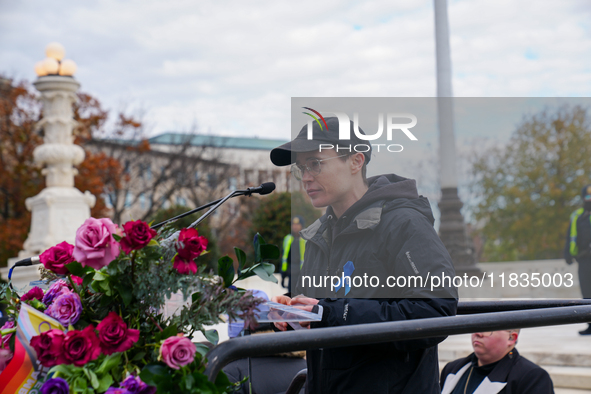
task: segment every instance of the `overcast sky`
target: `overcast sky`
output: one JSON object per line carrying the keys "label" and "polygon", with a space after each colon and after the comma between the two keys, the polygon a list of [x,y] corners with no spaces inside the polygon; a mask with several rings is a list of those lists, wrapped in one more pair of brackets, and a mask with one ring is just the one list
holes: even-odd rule
{"label": "overcast sky", "polygon": [[[66,47],[66,56],[78,64],[77,80],[82,84],[82,90],[95,96],[109,109],[144,107],[151,134],[167,131],[188,131],[195,122],[201,131],[214,134],[288,139],[290,135],[290,97],[372,96],[385,97],[430,97],[436,94],[434,23],[432,0],[398,1],[205,1],[65,1],[0,0],[0,71],[18,79],[34,80],[33,64],[44,58],[44,48],[49,42],[58,41]],[[454,95],[468,97],[515,97],[590,96],[591,89],[591,2],[584,0],[456,0],[449,3]]]}

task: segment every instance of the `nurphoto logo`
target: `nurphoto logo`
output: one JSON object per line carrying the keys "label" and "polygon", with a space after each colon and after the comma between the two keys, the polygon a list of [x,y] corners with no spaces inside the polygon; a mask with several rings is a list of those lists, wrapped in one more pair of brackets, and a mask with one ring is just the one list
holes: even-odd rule
{"label": "nurphoto logo", "polygon": [[[359,130],[359,115],[356,111],[353,115],[353,131],[358,139],[366,141],[374,141],[382,137],[385,128],[387,141],[393,141],[394,131],[399,130],[403,132],[411,141],[418,141],[416,137],[409,129],[413,128],[417,123],[417,117],[410,113],[387,113],[385,117],[386,119],[386,128],[384,125],[384,113],[378,113],[378,130],[373,134],[362,134]],[[339,140],[351,140],[351,124],[349,116],[345,112],[323,111],[326,115],[327,113],[335,115],[338,119],[339,123]],[[301,107],[311,112],[302,112],[311,117],[307,125],[307,140],[313,140],[313,121],[316,121],[322,131],[327,130],[328,127],[324,117],[320,112],[309,107]],[[370,144],[373,148],[380,152],[380,147],[384,147],[390,152],[402,152],[403,146],[399,144]],[[349,147],[337,146],[336,149],[354,151],[363,153],[370,150],[369,144],[357,144]],[[326,149],[335,149],[332,144],[319,144],[319,151]],[[402,123],[402,119],[410,120],[410,122]]]}

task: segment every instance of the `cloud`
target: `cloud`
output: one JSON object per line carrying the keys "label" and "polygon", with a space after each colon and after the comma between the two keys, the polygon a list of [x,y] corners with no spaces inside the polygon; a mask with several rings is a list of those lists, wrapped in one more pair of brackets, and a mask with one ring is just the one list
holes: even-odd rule
{"label": "cloud", "polygon": [[[433,3],[428,0],[399,2],[307,1],[295,3],[230,0],[222,3],[214,1],[121,1],[75,2],[56,0],[50,3],[23,0],[18,2],[3,2],[0,8],[0,69],[22,78],[34,79],[33,65],[44,56],[43,47],[51,41],[60,41],[80,68],[76,76],[84,90],[98,97],[105,106],[116,109],[123,103],[145,107],[154,133],[170,130],[189,130],[195,121],[202,130],[224,135],[254,135],[271,138],[289,138],[290,97],[328,96],[429,97],[436,93]],[[591,9],[583,0],[519,2],[506,0],[457,0],[449,3],[454,95],[467,97],[558,96],[587,96],[591,90],[591,36],[587,23]]]}

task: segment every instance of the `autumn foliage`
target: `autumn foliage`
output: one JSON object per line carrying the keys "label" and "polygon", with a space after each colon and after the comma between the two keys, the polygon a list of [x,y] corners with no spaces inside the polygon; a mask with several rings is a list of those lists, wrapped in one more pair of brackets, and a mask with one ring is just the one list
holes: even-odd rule
{"label": "autumn foliage", "polygon": [[[25,200],[38,194],[45,186],[45,180],[41,172],[41,166],[33,161],[33,150],[43,143],[42,130],[37,130],[36,125],[41,118],[42,108],[31,86],[25,81],[16,82],[14,80],[0,77],[0,266],[6,266],[8,258],[16,257],[28,235],[32,215],[25,207]],[[85,148],[86,158],[78,167],[79,175],[75,177],[75,186],[83,192],[87,190],[97,197],[96,205],[91,209],[91,215],[96,218],[108,216],[109,212],[101,196],[104,191],[106,183],[117,184],[122,178],[123,170],[119,161],[101,152],[93,152],[85,147],[86,143],[97,136],[104,135],[109,112],[103,110],[98,100],[87,94],[79,93],[77,102],[74,106],[74,118],[78,123],[74,131],[75,143]],[[140,127],[141,123],[120,113],[117,125],[122,125],[126,128]]]}
{"label": "autumn foliage", "polygon": [[588,109],[577,106],[549,109],[525,118],[505,146],[490,150],[481,155],[474,164],[473,171],[476,180],[473,186],[479,202],[473,210],[474,218],[482,224],[478,234],[484,239],[484,251],[481,261],[503,261],[553,259],[562,257],[570,214],[582,205],[579,192],[583,186],[590,183],[591,156],[588,148],[591,144],[591,117]]}

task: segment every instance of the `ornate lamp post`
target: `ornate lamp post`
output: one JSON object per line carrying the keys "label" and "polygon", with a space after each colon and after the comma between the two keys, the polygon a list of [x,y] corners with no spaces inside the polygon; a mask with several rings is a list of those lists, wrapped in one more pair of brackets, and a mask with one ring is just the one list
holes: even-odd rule
{"label": "ornate lamp post", "polygon": [[471,239],[467,235],[463,217],[461,210],[463,204],[458,195],[456,169],[456,159],[453,117],[453,99],[451,77],[451,65],[447,8],[447,0],[434,0],[437,70],[437,82],[440,168],[440,178],[442,197],[439,203],[441,218],[439,233],[441,239],[451,256],[457,274],[475,274],[481,272],[476,265],[476,257]]}
{"label": "ornate lamp post", "polygon": [[96,199],[88,190],[84,194],[74,187],[74,177],[78,172],[73,166],[81,163],[84,159],[84,150],[79,146],[73,144],[72,130],[76,123],[73,119],[72,103],[77,99],[75,93],[80,85],[73,77],[77,65],[71,60],[63,60],[65,52],[64,47],[57,43],[50,43],[46,49],[47,58],[36,64],[35,71],[39,77],[34,83],[35,88],[40,92],[43,105],[43,117],[36,127],[44,131],[44,143],[36,148],[33,153],[35,162],[46,167],[42,171],[46,178],[46,187],[36,196],[26,199],[26,206],[32,213],[31,228],[27,239],[24,244],[24,250],[19,253],[19,259],[39,254],[48,248],[64,241],[74,244],[76,230],[90,215],[90,208],[94,206]]}

